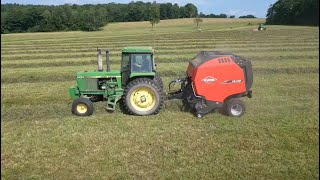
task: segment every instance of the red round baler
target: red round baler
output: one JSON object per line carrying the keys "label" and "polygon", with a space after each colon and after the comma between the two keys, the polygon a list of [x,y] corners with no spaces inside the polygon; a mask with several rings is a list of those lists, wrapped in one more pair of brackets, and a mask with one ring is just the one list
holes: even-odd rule
{"label": "red round baler", "polygon": [[219,51],[201,51],[190,61],[186,72],[187,77],[182,79],[174,80],[174,82],[181,82],[182,86],[180,90],[170,94],[174,97],[179,97],[185,99],[187,103],[195,110],[198,117],[200,117],[216,109],[222,108],[227,115],[238,117],[243,116],[245,109],[245,104],[238,98],[241,97],[247,96],[251,99],[252,93],[251,87],[253,83],[252,65],[250,61],[233,54]]}

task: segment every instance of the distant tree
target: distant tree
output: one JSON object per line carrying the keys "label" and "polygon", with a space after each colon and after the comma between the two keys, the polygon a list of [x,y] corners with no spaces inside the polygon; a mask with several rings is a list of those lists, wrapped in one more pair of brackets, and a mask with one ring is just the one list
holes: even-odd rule
{"label": "distant tree", "polygon": [[[108,22],[123,22],[144,21],[148,21],[152,22],[152,26],[160,22],[160,19],[192,18],[196,17],[198,13],[197,7],[193,4],[189,3],[184,6],[179,6],[178,4],[166,3],[161,4],[139,1],[135,2],[133,1],[127,4],[113,3],[92,5],[94,4],[75,5],[67,4],[54,6],[48,5],[30,5],[8,4],[1,4],[1,33],[26,32],[45,32],[58,31],[81,30],[90,31],[97,30]],[[158,7],[159,16],[152,13],[152,4],[156,4]]]}
{"label": "distant tree", "polygon": [[[167,14],[166,15],[168,19],[174,19],[173,5],[170,3],[166,3]],[[161,11],[160,12],[161,14]]]}
{"label": "distant tree", "polygon": [[226,18],[229,17],[225,14],[221,14],[220,13],[219,18]]}
{"label": "distant tree", "polygon": [[11,11],[6,12],[6,18],[4,21],[4,25],[9,32],[25,32],[27,28],[23,26],[27,25],[23,23],[26,16],[24,16],[25,11],[26,10],[21,8],[15,7],[10,10]]}
{"label": "distant tree", "polygon": [[8,32],[8,30],[6,28],[6,21],[5,23],[6,17],[5,19],[6,13],[2,12],[1,13],[1,34],[9,33]]}
{"label": "distant tree", "polygon": [[178,19],[180,16],[179,6],[176,2],[172,7],[172,18],[174,19]]}
{"label": "distant tree", "polygon": [[231,15],[231,16],[228,17],[230,18],[235,18],[235,15]]}
{"label": "distant tree", "polygon": [[106,23],[104,15],[101,11],[97,11],[92,8],[91,9],[85,10],[80,14],[80,29],[84,31],[95,31],[104,26]]}
{"label": "distant tree", "polygon": [[45,32],[50,31],[54,31],[52,27],[51,26],[52,19],[51,21],[52,14],[51,13],[48,9],[46,10],[41,14],[42,20],[40,22],[40,29],[39,31]]}
{"label": "distant tree", "polygon": [[197,16],[198,15],[198,11],[196,6],[194,4],[190,3],[189,3],[185,5],[185,9],[187,17],[186,15],[187,18],[192,18]]}
{"label": "distant tree", "polygon": [[239,16],[239,18],[257,18],[253,15],[247,15],[245,16]]}
{"label": "distant tree", "polygon": [[281,24],[290,25],[288,24],[297,25],[319,25],[319,0],[278,0],[277,2],[271,5],[270,6],[267,13],[267,18],[266,23],[269,24]]}
{"label": "distant tree", "polygon": [[200,17],[207,18],[225,18],[229,17],[225,14],[216,15],[214,14],[209,14],[207,15],[200,13]]}
{"label": "distant tree", "polygon": [[203,19],[199,17],[198,17],[194,19],[194,23],[198,24],[197,25],[197,29],[199,29],[199,24],[203,22]]}
{"label": "distant tree", "polygon": [[160,21],[160,9],[159,4],[158,6],[155,2],[151,5],[151,9],[149,19],[150,24],[151,22],[152,28],[153,30],[154,26],[154,25],[159,23]]}
{"label": "distant tree", "polygon": [[167,4],[160,4],[160,8],[159,6],[160,10],[160,19],[168,19],[168,12],[169,10]]}
{"label": "distant tree", "polygon": [[186,18],[187,16],[187,11],[185,7],[184,6],[180,6],[182,7],[179,7],[179,16],[180,14],[179,18]]}
{"label": "distant tree", "polygon": [[205,18],[207,16],[201,12],[200,12],[198,16],[198,17],[203,18]]}
{"label": "distant tree", "polygon": [[144,3],[141,1],[136,2],[136,3],[132,1],[128,5],[128,10],[127,8],[128,14],[128,16],[126,17],[128,20],[129,21],[143,21],[144,19],[145,14],[144,13],[146,9],[145,10],[145,6],[141,5]]}

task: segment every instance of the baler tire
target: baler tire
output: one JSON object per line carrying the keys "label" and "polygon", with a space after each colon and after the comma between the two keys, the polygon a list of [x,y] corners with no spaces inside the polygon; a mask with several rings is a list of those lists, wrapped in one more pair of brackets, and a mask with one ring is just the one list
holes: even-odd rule
{"label": "baler tire", "polygon": [[237,98],[233,98],[231,99],[230,99],[225,102],[224,109],[226,115],[232,117],[239,117],[243,116],[246,110],[246,108],[245,103],[241,100]]}
{"label": "baler tire", "polygon": [[[165,99],[163,91],[162,92],[160,88],[154,80],[147,78],[139,78],[130,82],[127,86],[124,93],[123,98],[123,103],[127,112],[130,114],[142,116],[153,115],[158,114],[163,105],[164,99]],[[136,89],[137,90],[144,87],[152,91],[152,92],[155,97],[155,103],[153,107],[149,110],[144,111],[140,111],[133,106],[137,106],[138,105],[133,105],[132,102],[133,93],[136,93]]]}
{"label": "baler tire", "polygon": [[86,98],[78,98],[74,100],[72,104],[72,112],[74,115],[81,116],[89,116],[93,114],[94,108],[93,102],[90,99]]}

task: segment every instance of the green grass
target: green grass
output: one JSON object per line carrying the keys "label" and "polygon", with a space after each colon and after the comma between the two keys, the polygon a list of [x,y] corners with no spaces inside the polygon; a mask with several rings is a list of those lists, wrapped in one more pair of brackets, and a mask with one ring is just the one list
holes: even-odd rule
{"label": "green grass", "polygon": [[[1,35],[1,171],[3,179],[319,179],[319,27],[287,26],[269,26],[267,31],[255,32],[251,30],[265,19],[204,19],[201,32],[197,32],[191,19],[161,21],[152,32],[149,22],[121,23],[112,23],[99,32],[76,32],[32,33]],[[152,46],[156,51],[157,68],[166,85],[172,79],[184,76],[189,60],[201,50],[221,50],[234,52],[252,61],[254,74],[253,99],[244,98],[247,108],[246,114],[240,119],[226,117],[218,113],[209,114],[200,120],[190,113],[181,111],[182,103],[178,101],[169,101],[157,116],[142,117],[125,115],[119,108],[113,113],[106,112],[104,102],[95,103],[95,111],[92,116],[81,118],[71,114],[71,100],[68,95],[68,87],[75,84],[74,76],[77,71],[97,69],[96,46],[111,49],[112,69],[120,69],[120,50],[126,45],[139,46]],[[249,22],[255,25],[248,26]]]}

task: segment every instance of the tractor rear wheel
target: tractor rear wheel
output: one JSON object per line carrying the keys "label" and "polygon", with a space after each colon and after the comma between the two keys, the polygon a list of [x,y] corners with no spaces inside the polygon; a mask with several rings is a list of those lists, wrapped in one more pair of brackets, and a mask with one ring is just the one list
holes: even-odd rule
{"label": "tractor rear wheel", "polygon": [[155,75],[153,79],[159,86],[162,91],[163,91],[163,82],[160,76],[159,75]]}
{"label": "tractor rear wheel", "polygon": [[93,114],[94,109],[93,102],[87,98],[78,98],[74,100],[72,106],[72,113],[78,116],[89,116]]}
{"label": "tractor rear wheel", "polygon": [[233,99],[230,99],[226,101],[224,106],[224,110],[227,116],[236,117],[240,117],[244,115],[246,108],[245,104],[244,103],[244,102],[239,99],[235,98],[231,98]]}
{"label": "tractor rear wheel", "polygon": [[125,107],[130,114],[132,114],[144,116],[148,115],[157,114],[162,107],[163,106],[164,96],[162,91],[155,81],[151,79],[145,78],[139,78],[132,81],[128,84],[124,93],[124,99],[123,97]]}

